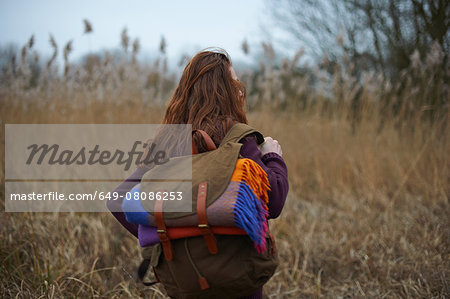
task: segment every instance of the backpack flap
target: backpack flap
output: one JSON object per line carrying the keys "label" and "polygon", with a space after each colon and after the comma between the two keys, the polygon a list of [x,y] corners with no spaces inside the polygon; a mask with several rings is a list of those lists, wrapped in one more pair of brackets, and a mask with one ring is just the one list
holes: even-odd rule
{"label": "backpack flap", "polygon": [[[217,199],[222,195],[228,186],[236,164],[242,144],[238,143],[241,139],[250,134],[255,135],[258,144],[265,142],[262,134],[246,124],[239,123],[234,125],[228,132],[217,149],[187,157],[178,157],[170,158],[168,162],[154,167],[145,174],[142,180],[141,187],[141,191],[145,193],[158,191],[173,192],[182,192],[183,199],[180,201],[165,203],[164,208],[164,219],[170,219],[182,217],[196,214],[198,190],[200,182],[208,182],[208,190],[206,200],[206,206],[208,207]],[[151,213],[154,211],[154,200],[142,201],[143,208]],[[192,184],[190,186],[185,183],[191,179]],[[163,182],[161,178],[167,179]],[[198,129],[200,133],[204,132]]]}

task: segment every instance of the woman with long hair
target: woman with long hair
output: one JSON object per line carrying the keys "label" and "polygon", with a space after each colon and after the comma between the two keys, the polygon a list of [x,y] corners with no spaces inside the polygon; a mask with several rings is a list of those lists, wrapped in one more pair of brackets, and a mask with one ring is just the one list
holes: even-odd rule
{"label": "woman with long hair", "polygon": [[169,103],[163,120],[163,124],[192,124],[192,129],[202,129],[213,139],[217,146],[225,135],[232,122],[239,122],[247,124],[247,118],[244,110],[245,88],[237,79],[235,72],[232,68],[230,60],[226,52],[222,52],[202,51],[192,58],[186,67],[181,77],[178,85]]}
{"label": "woman with long hair", "polygon": [[[163,120],[163,124],[191,124],[193,130],[199,129],[205,131],[211,138],[217,147],[230,129],[236,123],[248,124],[245,110],[245,103],[246,89],[237,77],[228,54],[223,49],[206,49],[196,54],[186,66],[166,110]],[[239,141],[242,145],[240,152],[241,157],[253,160],[267,173],[270,186],[268,207],[269,211],[269,218],[277,218],[281,212],[288,192],[287,168],[282,158],[281,148],[276,140],[266,136],[264,144],[258,145],[255,136],[249,134]],[[121,195],[129,191],[140,182],[146,171],[146,167],[139,167],[136,171],[114,191]],[[107,204],[113,214],[128,231],[138,237],[138,225],[127,222],[124,213],[118,211],[113,205],[121,204],[112,202]],[[200,153],[206,151],[207,147],[200,134],[194,134],[193,139]],[[262,287],[257,292],[245,298],[262,298]]]}

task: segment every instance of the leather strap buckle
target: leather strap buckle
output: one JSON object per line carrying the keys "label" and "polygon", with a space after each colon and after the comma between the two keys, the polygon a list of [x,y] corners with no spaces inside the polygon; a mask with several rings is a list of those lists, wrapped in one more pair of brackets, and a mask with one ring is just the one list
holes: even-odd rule
{"label": "leather strap buckle", "polygon": [[154,208],[154,212],[155,220],[157,227],[157,232],[163,248],[164,255],[166,260],[173,260],[173,251],[170,239],[167,233],[166,227],[163,216],[163,201],[158,199],[155,203]]}
{"label": "leather strap buckle", "polygon": [[201,230],[203,235],[209,251],[211,254],[215,254],[218,252],[217,241],[209,225],[208,224],[206,208],[207,190],[207,182],[200,183],[198,188],[197,205],[198,226]]}

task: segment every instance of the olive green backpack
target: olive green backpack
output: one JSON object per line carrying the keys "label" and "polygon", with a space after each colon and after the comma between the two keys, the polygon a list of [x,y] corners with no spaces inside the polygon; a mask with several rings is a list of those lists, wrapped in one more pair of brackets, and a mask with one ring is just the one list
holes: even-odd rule
{"label": "olive green backpack", "polygon": [[[268,232],[266,236],[266,245],[264,253],[258,253],[248,235],[235,235],[213,234],[207,220],[205,209],[211,204],[222,194],[229,183],[237,161],[240,157],[241,139],[251,134],[255,136],[259,144],[263,142],[264,138],[259,132],[245,124],[235,124],[228,132],[217,149],[205,132],[200,132],[210,151],[198,154],[192,156],[192,212],[164,212],[162,207],[154,207],[154,215],[158,222],[158,232],[161,242],[154,246],[144,247],[142,251],[143,261],[138,271],[139,278],[143,279],[150,265],[153,269],[156,281],[161,283],[170,297],[177,298],[236,298],[252,294],[266,283],[273,275],[278,264],[276,249],[272,235]],[[202,235],[177,239],[169,239],[163,219],[176,219],[190,214],[198,216],[199,221],[198,226],[202,231]],[[152,186],[146,184],[158,177],[158,168],[156,167],[145,174],[141,184],[141,190],[151,190]],[[205,186],[206,194],[202,191]],[[156,283],[143,283],[149,285]]]}

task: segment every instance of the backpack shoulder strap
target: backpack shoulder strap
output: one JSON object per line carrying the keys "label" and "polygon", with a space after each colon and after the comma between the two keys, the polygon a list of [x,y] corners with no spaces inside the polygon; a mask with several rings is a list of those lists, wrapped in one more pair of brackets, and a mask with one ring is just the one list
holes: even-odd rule
{"label": "backpack shoulder strap", "polygon": [[227,133],[225,137],[223,139],[220,146],[221,146],[229,142],[233,142],[237,143],[240,140],[246,136],[250,134],[254,134],[255,135],[257,139],[257,143],[260,144],[264,142],[264,138],[262,134],[258,131],[252,127],[246,124],[240,123],[236,123],[238,124],[233,125]]}

